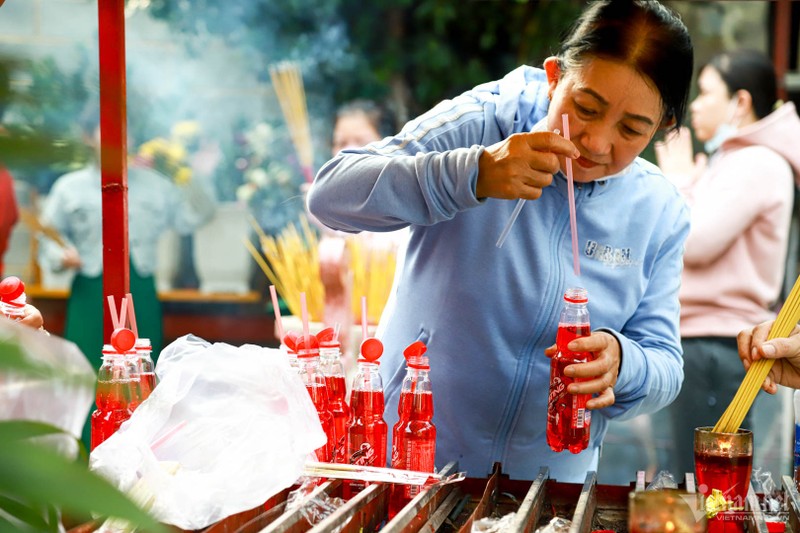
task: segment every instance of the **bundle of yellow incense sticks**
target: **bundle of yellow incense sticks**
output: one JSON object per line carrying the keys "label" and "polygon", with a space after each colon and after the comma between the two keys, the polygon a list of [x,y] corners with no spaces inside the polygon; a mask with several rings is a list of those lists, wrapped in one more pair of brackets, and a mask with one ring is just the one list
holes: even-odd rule
{"label": "bundle of yellow incense sticks", "polygon": [[[714,427],[714,432],[733,433],[737,431],[752,405],[758,392],[774,363],[771,359],[762,359],[753,363],[748,370],[744,379],[728,407]],[[768,339],[788,336],[800,320],[800,276],[795,283],[779,313],[768,335]]]}
{"label": "bundle of yellow incense sticks", "polygon": [[306,218],[302,217],[300,221],[301,231],[293,223],[283,229],[276,238],[265,234],[252,218],[251,223],[259,237],[262,254],[245,238],[245,244],[259,266],[287,304],[291,313],[296,316],[301,316],[300,294],[305,292],[309,317],[313,321],[321,321],[323,317],[324,301],[324,288],[322,284],[319,270],[318,243],[317,237],[310,227]]}
{"label": "bundle of yellow incense sticks", "polygon": [[307,181],[313,181],[313,151],[305,93],[299,66],[293,62],[284,61],[270,66],[269,71],[276,94],[294,146]]}
{"label": "bundle of yellow incense sticks", "polygon": [[388,299],[391,291],[396,265],[396,246],[385,246],[379,247],[369,246],[361,239],[355,237],[348,240],[348,249],[350,253],[350,268],[353,276],[352,307],[353,316],[360,316],[361,310],[361,297],[366,296],[369,303],[368,310],[368,321],[373,324],[377,324]]}

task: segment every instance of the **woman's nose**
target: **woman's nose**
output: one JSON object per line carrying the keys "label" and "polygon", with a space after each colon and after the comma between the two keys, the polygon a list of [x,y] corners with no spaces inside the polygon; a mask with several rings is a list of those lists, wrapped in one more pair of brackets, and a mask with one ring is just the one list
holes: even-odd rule
{"label": "woman's nose", "polygon": [[581,133],[581,143],[583,147],[588,153],[589,156],[603,156],[609,154],[611,147],[611,133],[610,128],[604,125],[596,124],[586,124]]}

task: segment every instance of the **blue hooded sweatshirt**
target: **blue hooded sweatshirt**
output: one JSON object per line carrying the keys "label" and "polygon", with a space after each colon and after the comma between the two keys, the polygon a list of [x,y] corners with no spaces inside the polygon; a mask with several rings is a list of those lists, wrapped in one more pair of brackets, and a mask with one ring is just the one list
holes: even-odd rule
{"label": "blue hooded sweatshirt", "polygon": [[[609,418],[627,418],[665,408],[677,395],[683,379],[678,297],[684,244],[690,224],[684,200],[656,166],[638,158],[619,175],[575,186],[581,276],[574,276],[566,178],[559,172],[537,201],[527,201],[502,248],[494,246],[517,201],[476,198],[477,165],[484,148],[518,132],[531,131],[546,115],[549,104],[545,71],[523,65],[498,82],[487,83],[439,105],[406,125],[399,134],[357,150],[343,151],[321,168],[308,195],[308,209],[324,224],[340,231],[393,231],[410,225],[410,240],[391,311],[382,340],[386,350],[380,362],[386,397],[386,420],[390,428],[398,420],[397,407],[405,366],[402,350],[416,339],[428,343],[437,430],[436,464],[438,468],[455,459],[470,477],[485,477],[498,460],[504,472],[517,479],[534,479],[540,466],[548,466],[552,477],[563,482],[582,482],[588,470],[595,470]],[[542,351],[555,342],[563,293],[570,286],[588,289],[591,327],[611,332],[620,341],[622,357],[613,406],[592,412],[590,447],[578,454],[552,452],[545,441],[550,362]]]}

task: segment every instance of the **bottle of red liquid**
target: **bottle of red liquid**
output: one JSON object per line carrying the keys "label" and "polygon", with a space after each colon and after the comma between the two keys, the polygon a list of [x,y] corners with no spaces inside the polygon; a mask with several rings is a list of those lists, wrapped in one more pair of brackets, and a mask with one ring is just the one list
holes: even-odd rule
{"label": "bottle of red liquid", "polygon": [[[436,429],[432,421],[433,413],[433,399],[431,383],[429,376],[429,362],[427,357],[423,355],[427,349],[424,343],[417,341],[408,346],[404,352],[407,363],[406,375],[403,381],[398,407],[399,419],[393,428],[392,468],[434,473],[435,465]],[[389,512],[389,519],[393,518],[420,490],[421,486],[393,484],[390,489]]]}
{"label": "bottle of red liquid", "polygon": [[[361,344],[361,352],[351,392],[351,416],[347,431],[347,449],[348,463],[356,465],[385,467],[386,463],[388,427],[384,419],[384,394],[378,359],[384,348],[378,339],[368,338]],[[347,499],[367,486],[363,481],[351,481],[344,484],[344,497]]]}
{"label": "bottle of red liquid", "polygon": [[317,460],[324,462],[331,462],[333,457],[333,446],[334,442],[333,431],[333,416],[328,406],[328,399],[327,388],[324,377],[320,371],[320,356],[318,340],[314,335],[298,337],[296,346],[299,374],[316,408],[323,430],[328,438],[325,445],[316,450]]}
{"label": "bottle of red liquid", "polygon": [[116,432],[124,421],[128,420],[133,412],[130,407],[132,402],[133,380],[132,375],[135,371],[130,359],[110,345],[105,345],[103,351],[103,362],[99,370],[96,394],[96,402],[97,408],[91,416],[91,441],[90,445],[92,450]]}
{"label": "bottle of red liquid", "polygon": [[333,328],[327,328],[316,334],[320,344],[320,368],[326,382],[328,394],[328,405],[333,417],[333,435],[334,439],[333,454],[333,463],[347,463],[346,443],[347,437],[347,425],[349,421],[351,412],[346,400],[346,385],[345,374],[341,359],[341,347]]}
{"label": "bottle of red liquid", "polygon": [[570,288],[564,292],[564,306],[561,312],[556,339],[558,351],[551,359],[551,368],[547,423],[547,443],[553,451],[560,452],[566,448],[572,453],[576,454],[587,448],[590,434],[591,412],[586,409],[586,402],[592,396],[587,394],[574,395],[567,392],[567,388],[570,384],[580,380],[564,376],[564,369],[569,365],[591,361],[594,355],[589,352],[572,352],[566,347],[573,339],[591,335],[588,307],[588,292],[582,288]]}
{"label": "bottle of red liquid", "polygon": [[25,317],[24,310],[26,303],[25,287],[23,282],[16,276],[9,276],[0,281],[0,313],[11,320],[18,321]]}
{"label": "bottle of red liquid", "polygon": [[135,391],[135,397],[131,404],[131,412],[142,402],[148,398],[157,384],[157,379],[154,368],[154,363],[151,356],[152,352],[152,346],[150,340],[146,338],[137,338],[134,349],[129,356],[135,369],[135,373],[133,377]]}

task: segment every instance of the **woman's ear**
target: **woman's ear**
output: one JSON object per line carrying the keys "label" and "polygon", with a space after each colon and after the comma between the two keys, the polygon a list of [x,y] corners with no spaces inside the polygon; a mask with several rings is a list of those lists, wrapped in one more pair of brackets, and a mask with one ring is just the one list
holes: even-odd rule
{"label": "woman's ear", "polygon": [[554,56],[549,56],[544,62],[544,67],[548,83],[548,97],[551,99],[561,75],[561,71],[558,58]]}

